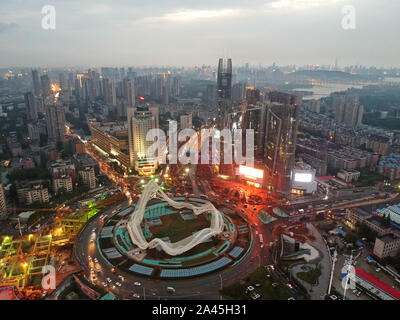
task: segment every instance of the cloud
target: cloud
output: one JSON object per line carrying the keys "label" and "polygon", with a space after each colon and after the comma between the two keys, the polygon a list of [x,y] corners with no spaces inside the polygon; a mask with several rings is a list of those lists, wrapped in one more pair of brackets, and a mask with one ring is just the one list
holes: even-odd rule
{"label": "cloud", "polygon": [[0,22],[0,33],[3,33],[13,31],[19,28],[19,25],[15,23],[6,23]]}
{"label": "cloud", "polygon": [[344,2],[344,0],[273,0],[272,2],[267,4],[268,9],[280,9],[278,10],[287,9],[308,9],[317,8],[342,2]]}
{"label": "cloud", "polygon": [[202,20],[211,19],[230,17],[235,17],[241,15],[244,11],[241,9],[235,9],[221,8],[223,9],[207,10],[198,10],[182,9],[175,11],[166,13],[162,15],[153,17],[147,17],[139,20],[138,22],[150,23],[159,22],[190,22]]}

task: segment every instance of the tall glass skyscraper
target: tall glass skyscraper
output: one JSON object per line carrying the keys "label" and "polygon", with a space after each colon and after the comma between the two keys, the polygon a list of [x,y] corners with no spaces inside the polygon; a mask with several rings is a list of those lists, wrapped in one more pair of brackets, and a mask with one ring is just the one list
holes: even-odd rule
{"label": "tall glass skyscraper", "polygon": [[220,58],[218,63],[217,84],[217,92],[216,96],[217,98],[218,118],[218,122],[217,124],[220,129],[226,127],[228,114],[231,112],[232,100],[232,59],[225,59]]}
{"label": "tall glass skyscraper", "polygon": [[267,171],[267,179],[266,183],[268,188],[286,194],[290,193],[291,187],[292,173],[295,161],[296,140],[297,132],[297,121],[298,109],[296,101],[296,96],[277,92],[272,92],[268,95],[264,146],[264,161]]}

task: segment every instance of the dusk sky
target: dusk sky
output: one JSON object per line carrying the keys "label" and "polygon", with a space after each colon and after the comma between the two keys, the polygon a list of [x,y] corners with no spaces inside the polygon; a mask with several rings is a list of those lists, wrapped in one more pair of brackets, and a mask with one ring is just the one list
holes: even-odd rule
{"label": "dusk sky", "polygon": [[[207,64],[215,65],[219,56],[230,56],[236,65],[248,62],[253,65],[288,64],[333,64],[336,57],[340,65],[356,64],[400,67],[400,0],[201,0],[112,0],[0,0],[0,67],[15,66],[125,66],[166,65],[189,66]],[[56,10],[56,30],[45,30],[41,28],[42,10],[43,5],[53,5]],[[341,26],[343,5],[353,5],[356,10],[356,30],[344,30]]]}

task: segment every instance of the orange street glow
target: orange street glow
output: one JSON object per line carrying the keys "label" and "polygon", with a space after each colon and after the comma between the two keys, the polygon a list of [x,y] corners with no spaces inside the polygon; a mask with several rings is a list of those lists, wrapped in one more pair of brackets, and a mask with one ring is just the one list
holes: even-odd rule
{"label": "orange street glow", "polygon": [[241,165],[239,168],[239,172],[241,175],[245,175],[246,177],[254,180],[258,178],[261,179],[263,178],[263,170],[257,169],[251,167],[243,166]]}

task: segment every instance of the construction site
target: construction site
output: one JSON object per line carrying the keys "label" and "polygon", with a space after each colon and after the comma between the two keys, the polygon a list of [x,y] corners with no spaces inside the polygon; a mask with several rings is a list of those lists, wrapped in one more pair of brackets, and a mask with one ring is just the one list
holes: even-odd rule
{"label": "construction site", "polygon": [[43,297],[50,292],[43,290],[41,284],[43,275],[42,271],[44,266],[50,265],[55,267],[57,283],[59,283],[69,275],[80,270],[80,266],[74,261],[72,252],[74,240],[82,227],[88,220],[108,207],[126,200],[126,196],[119,192],[109,192],[97,198],[91,198],[70,206],[58,206],[54,208],[12,208],[12,212],[29,212],[33,217],[28,225],[21,225],[20,218],[24,215],[18,215],[18,222],[16,230],[11,230],[2,233],[0,237],[0,287],[14,287],[19,299],[35,299]]}

